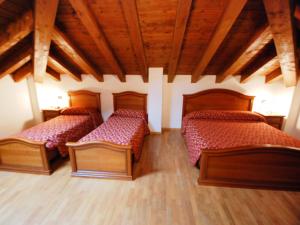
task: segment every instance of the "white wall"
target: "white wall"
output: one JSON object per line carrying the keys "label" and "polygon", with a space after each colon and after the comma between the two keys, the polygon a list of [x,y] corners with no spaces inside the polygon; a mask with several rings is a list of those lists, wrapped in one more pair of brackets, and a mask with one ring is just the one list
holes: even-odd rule
{"label": "white wall", "polygon": [[295,137],[299,139],[300,139],[300,81],[299,81],[295,90],[294,94],[290,111],[286,124],[285,129],[286,132]]}
{"label": "white wall", "polygon": [[[0,137],[10,135],[35,124],[39,119],[41,109],[59,105],[62,106],[68,106],[68,100],[67,91],[72,90],[86,89],[92,91],[101,92],[101,103],[103,118],[106,120],[113,111],[113,102],[112,92],[133,91],[144,93],[148,93],[148,102],[149,124],[152,131],[156,132],[160,132],[162,127],[171,128],[179,128],[181,125],[182,101],[182,95],[187,94],[194,93],[202,90],[214,88],[226,88],[241,92],[245,94],[257,96],[254,105],[254,110],[263,113],[268,113],[288,115],[293,94],[294,88],[285,88],[281,81],[265,85],[264,78],[258,76],[245,84],[240,84],[239,78],[231,78],[220,84],[215,84],[215,76],[204,76],[198,83],[190,83],[191,75],[180,75],[176,77],[173,83],[167,83],[167,76],[162,76],[162,68],[149,68],[149,83],[144,83],[140,75],[126,75],[127,83],[121,83],[116,76],[108,75],[104,76],[104,82],[98,82],[91,76],[83,75],[83,82],[78,82],[66,75],[62,75],[61,83],[53,80],[47,76],[42,84],[38,83],[34,85],[32,79],[18,83],[13,82],[9,75],[0,80],[0,98],[3,108],[0,112],[1,119],[0,126]],[[286,131],[291,134],[296,133],[300,136],[300,121],[299,117],[300,105],[300,100],[296,97],[300,95],[300,83],[295,94],[293,106],[287,122]],[[38,106],[34,102],[35,95],[37,95],[38,101]],[[63,96],[62,102],[58,100],[58,96]],[[30,95],[32,95],[33,100],[31,105]],[[267,100],[263,105],[262,100]]]}
{"label": "white wall", "polygon": [[160,133],[162,129],[162,114],[163,108],[162,104],[163,98],[163,68],[150,68],[149,71],[149,79],[148,100],[148,107],[149,121],[150,129],[151,131]]}
{"label": "white wall", "polygon": [[[182,105],[183,100],[182,95],[194,93],[203,90],[215,88],[224,88],[234,90],[248,95],[252,95],[256,96],[254,103],[253,110],[262,113],[269,113],[283,115],[288,115],[289,110],[293,94],[294,88],[287,88],[284,86],[282,81],[276,82],[272,84],[264,84],[264,77],[257,76],[245,84],[241,84],[239,81],[239,77],[232,77],[220,84],[215,83],[215,76],[205,76],[196,83],[191,83],[191,75],[181,75],[175,77],[174,83],[167,83],[167,76],[164,76],[163,113],[163,127],[172,128],[177,128],[181,127]],[[265,100],[265,104],[261,102]]]}
{"label": "white wall", "polygon": [[0,80],[0,100],[1,104],[0,117],[1,118],[0,123],[0,138],[2,138],[14,134],[35,124],[31,107],[30,99],[28,89],[27,82],[28,81],[24,80],[18,83],[15,83],[10,76],[6,76]]}

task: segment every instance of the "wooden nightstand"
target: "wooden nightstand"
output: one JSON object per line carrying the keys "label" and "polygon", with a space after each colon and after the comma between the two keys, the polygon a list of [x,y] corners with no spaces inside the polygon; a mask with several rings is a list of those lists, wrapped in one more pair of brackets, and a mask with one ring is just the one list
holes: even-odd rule
{"label": "wooden nightstand", "polygon": [[282,127],[284,119],[285,116],[275,115],[264,115],[264,116],[266,119],[268,124],[280,130],[282,129]]}
{"label": "wooden nightstand", "polygon": [[60,115],[61,109],[44,109],[42,110],[43,114],[43,120],[46,121],[56,117]]}

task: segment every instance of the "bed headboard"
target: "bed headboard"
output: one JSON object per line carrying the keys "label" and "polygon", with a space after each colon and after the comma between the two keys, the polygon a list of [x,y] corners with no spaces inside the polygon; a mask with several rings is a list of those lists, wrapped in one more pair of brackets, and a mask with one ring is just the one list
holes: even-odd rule
{"label": "bed headboard", "polygon": [[254,96],[248,96],[235,91],[224,89],[211,89],[202,91],[192,94],[183,95],[183,99],[182,118],[188,113],[199,110],[234,110],[251,111],[253,106]]}
{"label": "bed headboard", "polygon": [[85,90],[79,90],[77,91],[69,91],[68,94],[70,98],[70,106],[73,107],[80,107],[97,108],[100,112],[101,110],[100,93],[97,93]]}
{"label": "bed headboard", "polygon": [[144,94],[130,91],[126,91],[126,92],[117,93],[113,93],[114,111],[121,108],[129,109],[144,110],[146,113],[147,111],[147,94]]}

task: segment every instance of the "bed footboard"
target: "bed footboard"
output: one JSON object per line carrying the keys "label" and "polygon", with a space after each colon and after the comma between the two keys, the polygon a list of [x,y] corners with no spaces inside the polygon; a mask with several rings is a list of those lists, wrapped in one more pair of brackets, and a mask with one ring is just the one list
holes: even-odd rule
{"label": "bed footboard", "polygon": [[201,153],[200,166],[200,175],[198,181],[199,184],[206,185],[253,188],[277,189],[290,190],[300,190],[300,149],[277,146],[263,145],[265,146],[254,146],[222,150],[206,150]]}
{"label": "bed footboard", "polygon": [[45,143],[41,142],[35,142],[26,140],[24,139],[11,138],[5,139],[0,140],[0,170],[10,171],[31,173],[40,174],[45,174],[50,175],[52,172],[49,161],[49,158],[45,147]]}
{"label": "bed footboard", "polygon": [[72,169],[72,176],[87,177],[99,178],[116,179],[132,180],[132,166],[131,145],[119,145],[111,143],[103,142],[93,142],[91,143],[86,143],[82,144],[78,143],[67,143],[67,147],[68,145]]}

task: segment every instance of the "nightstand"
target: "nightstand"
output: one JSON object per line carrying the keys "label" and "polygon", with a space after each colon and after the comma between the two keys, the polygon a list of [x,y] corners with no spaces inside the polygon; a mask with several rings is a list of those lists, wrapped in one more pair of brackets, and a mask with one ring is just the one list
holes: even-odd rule
{"label": "nightstand", "polygon": [[264,116],[266,119],[268,124],[280,130],[282,129],[282,127],[284,119],[285,116],[275,115],[264,115]]}
{"label": "nightstand", "polygon": [[46,121],[56,117],[60,115],[61,109],[44,109],[42,110],[43,116],[43,120]]}

